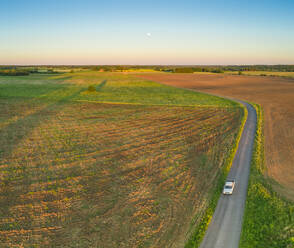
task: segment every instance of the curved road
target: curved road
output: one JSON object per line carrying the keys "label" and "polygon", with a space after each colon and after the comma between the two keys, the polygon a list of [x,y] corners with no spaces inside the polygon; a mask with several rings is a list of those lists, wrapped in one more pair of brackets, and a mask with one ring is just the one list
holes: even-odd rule
{"label": "curved road", "polygon": [[203,240],[199,248],[238,248],[242,226],[243,217],[247,192],[247,188],[250,170],[250,164],[251,160],[256,128],[256,118],[257,120],[255,109],[249,104],[245,102],[236,100],[247,107],[248,115],[236,154],[235,155],[231,169],[227,178],[233,178],[237,181],[232,195],[221,195],[212,219],[209,225]]}
{"label": "curved road", "polygon": [[[248,109],[248,114],[237,150],[229,173],[227,178],[232,178],[236,180],[236,184],[232,195],[221,195],[218,201],[218,203],[211,221],[200,246],[200,248],[238,248],[239,246],[240,237],[247,194],[247,189],[250,170],[250,166],[255,135],[257,118],[255,110],[253,106],[246,102],[229,97],[215,94],[196,89],[191,89],[187,87],[179,87],[173,85],[173,87],[186,89],[192,91],[200,92],[232,100],[242,104]],[[157,81],[158,83],[165,84],[161,82]]]}

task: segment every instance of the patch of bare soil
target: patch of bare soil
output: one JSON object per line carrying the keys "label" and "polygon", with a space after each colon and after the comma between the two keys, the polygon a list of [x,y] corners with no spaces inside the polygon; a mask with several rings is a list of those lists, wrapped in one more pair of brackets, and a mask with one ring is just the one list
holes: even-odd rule
{"label": "patch of bare soil", "polygon": [[294,200],[294,80],[276,77],[240,76],[227,75],[221,74],[212,75],[155,73],[153,74],[145,74],[139,76],[150,80],[163,83],[169,85],[226,96],[232,97],[258,103],[264,108],[265,118],[265,145],[266,159],[267,175],[279,183],[280,185],[273,183],[274,188],[288,198]]}
{"label": "patch of bare soil", "polygon": [[[234,143],[241,117],[241,108],[176,107],[83,103],[68,102],[68,104],[49,106],[39,103],[35,104],[13,98],[0,100],[0,247],[126,247],[183,247],[187,237],[192,217],[200,215],[207,206],[207,198],[214,184],[229,151]],[[194,218],[194,223],[199,224],[199,218]]]}

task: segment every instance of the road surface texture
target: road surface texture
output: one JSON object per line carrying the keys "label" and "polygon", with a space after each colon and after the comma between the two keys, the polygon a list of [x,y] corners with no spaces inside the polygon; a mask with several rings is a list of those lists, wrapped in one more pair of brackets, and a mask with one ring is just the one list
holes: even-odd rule
{"label": "road surface texture", "polygon": [[256,113],[254,108],[246,102],[238,101],[247,107],[248,115],[236,154],[235,155],[231,169],[227,178],[232,178],[236,180],[236,184],[232,195],[221,195],[212,219],[207,230],[204,238],[199,248],[238,248],[242,226],[243,217],[247,193],[247,189],[250,170],[250,164],[251,160],[256,128]]}

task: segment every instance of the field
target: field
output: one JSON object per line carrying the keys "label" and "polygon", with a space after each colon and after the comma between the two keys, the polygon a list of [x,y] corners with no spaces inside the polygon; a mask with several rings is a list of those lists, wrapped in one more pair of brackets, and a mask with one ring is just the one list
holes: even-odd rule
{"label": "field", "polygon": [[[55,76],[45,75],[36,75],[12,77],[0,77],[0,176],[1,180],[0,197],[0,240],[2,247],[180,247],[184,245],[199,222],[206,209],[216,187],[218,179],[235,143],[244,110],[230,101],[207,95],[173,88],[120,73],[79,72]],[[87,90],[89,85],[94,85],[98,91],[92,93]]]}
{"label": "field", "polygon": [[294,87],[294,80],[275,77],[256,77],[221,75],[202,75],[196,74],[192,75],[186,74],[181,75],[171,74],[147,74],[142,76],[155,81],[163,82],[170,85],[198,90],[215,94],[233,97],[260,104],[264,110],[265,116],[265,149],[266,169],[265,174],[272,179],[272,185],[277,191],[291,200],[294,200],[294,169],[293,171],[294,157],[293,151],[294,145],[294,111],[293,107]]}
{"label": "field", "polygon": [[246,206],[242,232],[240,243],[240,248],[257,248],[261,247],[274,248],[289,248],[294,246],[294,225],[293,221],[294,213],[294,205],[279,196],[272,188],[268,181],[263,176],[265,167],[264,164],[264,118],[262,108],[258,105],[254,105],[257,113],[258,118],[257,129],[251,165],[251,172],[248,189],[248,196],[246,202]]}
{"label": "field", "polygon": [[294,231],[293,220],[294,216],[293,193],[293,145],[294,141],[293,130],[293,107],[290,103],[294,95],[294,81],[274,78],[255,77],[233,76],[222,75],[218,76],[183,75],[179,77],[172,75],[160,75],[149,75],[147,78],[162,82],[179,87],[194,89],[221,95],[225,95],[238,98],[263,103],[255,106],[258,116],[258,126],[253,154],[246,206],[243,226],[240,244],[242,248],[262,247],[285,248],[293,247],[294,241]]}
{"label": "field", "polygon": [[[243,76],[244,75],[255,76],[268,76],[279,77],[283,77],[294,78],[294,72],[288,72],[270,71],[242,71]],[[237,75],[239,72],[237,71],[235,72],[229,71],[224,72],[227,74]]]}

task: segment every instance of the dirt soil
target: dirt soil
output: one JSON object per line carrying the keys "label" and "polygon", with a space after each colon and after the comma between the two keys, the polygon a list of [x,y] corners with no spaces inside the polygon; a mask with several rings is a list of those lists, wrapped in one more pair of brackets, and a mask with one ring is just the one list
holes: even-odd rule
{"label": "dirt soil", "polygon": [[0,247],[120,247],[183,247],[188,235],[192,216],[194,224],[198,224],[200,213],[206,208],[208,197],[229,151],[234,143],[241,117],[241,109],[235,108],[146,106],[121,104],[104,104],[73,102],[47,105],[42,101],[31,102],[26,99],[0,99]]}
{"label": "dirt soil", "polygon": [[261,105],[264,109],[265,117],[265,145],[267,174],[272,180],[274,188],[288,198],[294,201],[294,80],[277,77],[243,76],[231,75],[211,75],[189,74],[150,73],[150,74],[139,75],[140,77],[173,86],[192,89],[209,93],[232,97],[257,103]]}

